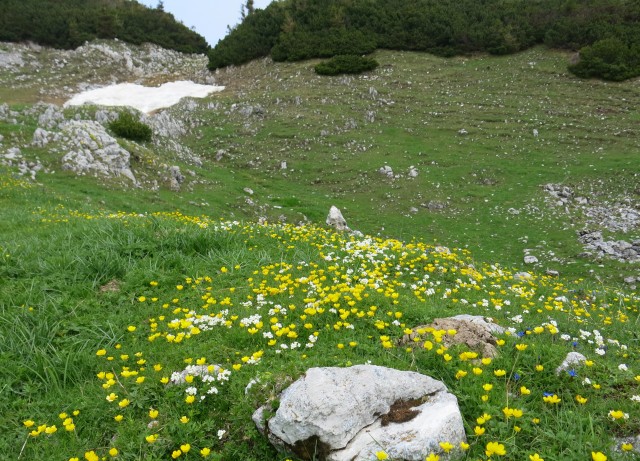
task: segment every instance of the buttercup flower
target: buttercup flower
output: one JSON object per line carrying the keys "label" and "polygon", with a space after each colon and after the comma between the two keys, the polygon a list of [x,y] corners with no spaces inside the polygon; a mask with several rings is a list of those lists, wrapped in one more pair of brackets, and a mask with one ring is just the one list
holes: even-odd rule
{"label": "buttercup flower", "polygon": [[502,456],[506,454],[506,450],[503,444],[501,444],[497,442],[489,442],[486,446],[485,454],[489,457],[490,457],[495,454],[496,455]]}

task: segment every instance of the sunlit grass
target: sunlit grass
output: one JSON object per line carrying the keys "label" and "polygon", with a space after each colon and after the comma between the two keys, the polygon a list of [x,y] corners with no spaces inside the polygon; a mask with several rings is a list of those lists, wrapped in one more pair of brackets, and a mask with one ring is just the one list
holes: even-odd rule
{"label": "sunlit grass", "polygon": [[[440,456],[449,450],[461,459],[492,459],[505,450],[504,459],[590,459],[591,451],[606,454],[611,459],[632,459],[630,452],[616,453],[614,438],[635,435],[640,429],[638,347],[633,331],[638,321],[638,295],[538,274],[523,278],[510,268],[474,260],[469,251],[414,242],[337,234],[319,227],[275,224],[257,225],[170,213],[89,213],[58,208],[37,210],[31,217],[33,226],[46,230],[54,243],[80,237],[75,257],[54,263],[64,249],[51,247],[35,261],[22,261],[31,272],[5,281],[2,299],[3,374],[7,377],[2,403],[11,425],[1,442],[11,459],[42,459],[55,451],[60,459],[196,459],[201,458],[258,460],[295,458],[277,454],[253,426],[250,414],[311,366],[346,366],[369,363],[417,371],[441,379],[458,398],[467,430],[468,446],[452,448],[442,440]],[[399,341],[414,328],[458,313],[482,314],[508,330],[498,338],[499,355],[491,360],[461,346],[446,348],[444,338],[458,332],[420,328],[411,345]],[[569,351],[584,353],[588,362],[557,374],[556,369]],[[51,287],[53,269],[62,280],[74,280],[71,294],[62,296],[62,287]],[[2,260],[3,273],[8,274],[21,256],[20,251]],[[44,283],[44,291],[18,295],[16,288]]]}

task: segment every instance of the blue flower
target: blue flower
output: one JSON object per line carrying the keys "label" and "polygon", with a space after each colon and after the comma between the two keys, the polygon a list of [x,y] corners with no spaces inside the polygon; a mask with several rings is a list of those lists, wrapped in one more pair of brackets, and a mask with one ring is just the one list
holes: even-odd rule
{"label": "blue flower", "polygon": [[545,397],[549,397],[555,394],[548,392],[544,392],[543,395]]}
{"label": "blue flower", "polygon": [[516,372],[513,376],[514,380],[517,381],[522,377],[517,373]]}
{"label": "blue flower", "polygon": [[573,369],[569,370],[568,369],[568,373],[570,377],[575,377],[577,376],[577,372]]}

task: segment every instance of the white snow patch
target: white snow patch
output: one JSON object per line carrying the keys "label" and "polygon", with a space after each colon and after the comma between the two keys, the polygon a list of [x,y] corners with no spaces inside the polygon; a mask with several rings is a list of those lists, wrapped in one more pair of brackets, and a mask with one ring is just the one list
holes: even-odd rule
{"label": "white snow patch", "polygon": [[86,103],[105,106],[130,106],[145,113],[149,113],[161,108],[166,108],[177,104],[182,98],[187,97],[203,98],[214,92],[224,91],[224,86],[203,85],[188,81],[175,81],[166,83],[158,87],[147,87],[136,84],[128,83],[118,84],[86,91],[76,95],[65,103],[64,107],[82,105]]}

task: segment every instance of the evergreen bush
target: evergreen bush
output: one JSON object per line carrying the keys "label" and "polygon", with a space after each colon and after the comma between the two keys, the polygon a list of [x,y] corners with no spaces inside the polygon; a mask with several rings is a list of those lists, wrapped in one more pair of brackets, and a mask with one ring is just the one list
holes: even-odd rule
{"label": "evergreen bush", "polygon": [[149,126],[139,120],[140,119],[129,112],[122,112],[117,119],[113,121],[109,124],[109,128],[118,136],[134,141],[143,142],[147,142],[151,140],[152,135],[152,131]]}
{"label": "evergreen bush", "polygon": [[340,55],[334,57],[315,66],[315,72],[320,75],[356,74],[372,70],[378,67],[379,63],[375,60],[370,58],[352,55]]}
{"label": "evergreen bush", "polygon": [[640,47],[636,46],[629,46],[620,39],[611,37],[603,40],[596,41],[593,45],[582,48],[580,52],[580,58],[579,62],[573,65],[569,66],[569,70],[576,75],[583,78],[591,78],[595,77],[613,81],[622,81],[640,75]]}

